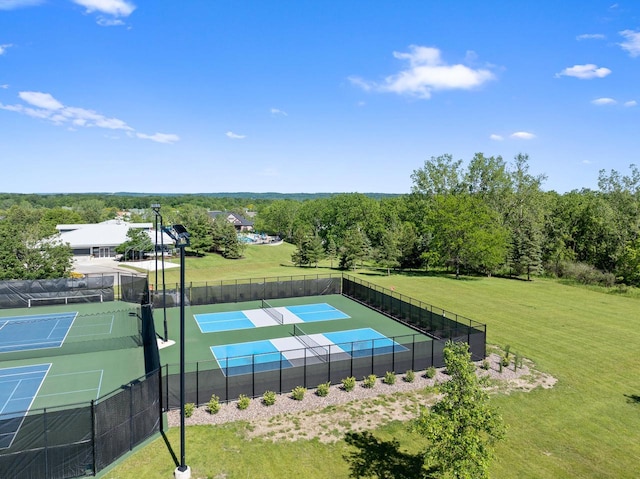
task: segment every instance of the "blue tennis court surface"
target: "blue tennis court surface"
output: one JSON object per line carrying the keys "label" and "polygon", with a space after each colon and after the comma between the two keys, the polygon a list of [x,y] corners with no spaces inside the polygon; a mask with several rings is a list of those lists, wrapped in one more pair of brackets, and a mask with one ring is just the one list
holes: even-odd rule
{"label": "blue tennis court surface", "polygon": [[21,316],[0,318],[0,353],[60,347],[63,343],[77,315],[76,311],[67,313]]}
{"label": "blue tennis court surface", "polygon": [[306,305],[279,307],[274,308],[281,316],[284,323],[280,323],[264,310],[259,309],[225,312],[197,314],[194,317],[202,333],[227,331],[279,325],[318,321],[324,321],[350,318],[347,314],[326,303],[318,303]]}
{"label": "blue tennis court surface", "polygon": [[287,309],[298,317],[304,322],[324,321],[328,320],[345,319],[350,318],[347,314],[326,303],[319,303],[315,304],[292,306],[288,306]]}
{"label": "blue tennis court surface", "polygon": [[371,328],[362,328],[353,330],[325,333],[324,336],[354,357],[360,357],[390,353],[395,352],[407,351],[408,349]]}
{"label": "blue tennis court surface", "polygon": [[292,365],[284,356],[277,347],[269,340],[232,344],[210,347],[221,369],[233,371],[233,374],[242,374],[251,372],[252,370],[257,372],[278,369],[281,362],[283,367],[291,367]]}
{"label": "blue tennis court surface", "polygon": [[0,449],[10,447],[23,422],[25,416],[32,404],[52,364],[41,364],[28,366],[0,369],[0,413],[3,419],[0,423]]}
{"label": "blue tennis court surface", "polygon": [[364,328],[327,333],[321,333],[299,336],[291,336],[259,341],[214,346],[210,348],[224,374],[228,376],[275,370],[308,364],[357,358],[369,356],[402,352],[408,349],[372,328]]}

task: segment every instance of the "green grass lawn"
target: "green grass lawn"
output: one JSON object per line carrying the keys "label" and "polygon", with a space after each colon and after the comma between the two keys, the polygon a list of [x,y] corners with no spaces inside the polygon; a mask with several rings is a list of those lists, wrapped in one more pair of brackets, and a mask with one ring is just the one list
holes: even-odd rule
{"label": "green grass lawn", "polygon": [[[590,290],[543,279],[529,282],[496,278],[464,278],[456,280],[448,276],[409,274],[382,275],[372,271],[358,271],[357,275],[378,285],[394,288],[398,292],[487,324],[489,344],[507,346],[535,362],[537,369],[555,376],[559,380],[553,389],[497,396],[493,400],[508,425],[507,439],[498,446],[491,471],[494,478],[634,478],[638,476],[640,449],[640,357],[639,298]],[[219,427],[190,427],[187,432],[187,462],[193,469],[192,477],[261,478],[307,477],[336,479],[348,476],[348,469],[343,459],[345,444],[325,445],[315,441],[274,444],[260,440],[244,440],[242,433],[244,423]],[[330,272],[327,262],[320,268],[296,268],[290,265],[291,246],[278,247],[249,247],[246,260],[228,261],[217,258],[187,258],[187,280],[198,281]],[[116,467],[104,477],[111,478],[134,477],[146,478],[167,477],[175,467],[164,441],[160,438]],[[394,424],[377,432],[385,437],[397,436],[403,444],[414,446],[418,438],[409,435],[401,425]],[[171,429],[167,435],[175,451],[179,451],[179,429]]]}

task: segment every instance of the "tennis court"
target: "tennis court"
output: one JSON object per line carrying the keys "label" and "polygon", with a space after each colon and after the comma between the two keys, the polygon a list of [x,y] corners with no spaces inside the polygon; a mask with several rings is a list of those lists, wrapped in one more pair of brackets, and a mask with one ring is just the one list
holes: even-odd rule
{"label": "tennis court", "polygon": [[194,318],[202,333],[206,333],[265,327],[286,324],[290,324],[319,321],[326,321],[342,319],[347,319],[351,316],[326,303],[320,303],[290,306],[274,307],[262,300],[261,308],[237,311],[220,312],[216,313],[195,314]]}
{"label": "tennis court", "polygon": [[63,312],[61,313],[19,316],[0,318],[0,353],[61,347],[77,315],[77,312]]}
{"label": "tennis court", "polygon": [[0,414],[3,419],[0,423],[0,449],[9,448],[14,440],[28,411],[31,407],[36,396],[50,368],[51,363],[35,365],[0,369]]}
{"label": "tennis court", "polygon": [[308,364],[348,359],[352,357],[361,357],[394,353],[407,351],[407,348],[397,343],[386,336],[371,328],[363,328],[327,333],[306,334],[295,324],[292,336],[256,341],[215,346],[210,348],[221,370],[228,376],[273,370]]}
{"label": "tennis court", "polygon": [[28,426],[31,416],[40,418],[45,410],[56,417],[63,417],[62,412],[68,405],[86,403],[120,387],[134,377],[139,377],[144,374],[144,354],[139,337],[139,318],[130,315],[131,308],[107,311],[98,310],[114,305],[82,305],[41,307],[47,312],[36,314],[22,314],[25,310],[3,311],[6,316],[0,317],[0,450],[22,447],[37,436]]}

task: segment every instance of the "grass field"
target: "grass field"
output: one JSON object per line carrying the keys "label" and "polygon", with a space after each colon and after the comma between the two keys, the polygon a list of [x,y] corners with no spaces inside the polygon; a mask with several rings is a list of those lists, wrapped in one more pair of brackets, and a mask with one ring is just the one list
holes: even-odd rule
{"label": "grass field", "polygon": [[[507,439],[499,445],[491,469],[492,478],[634,478],[638,476],[640,452],[640,333],[638,313],[640,300],[634,297],[591,290],[544,279],[529,282],[494,278],[464,278],[456,280],[448,276],[412,274],[388,276],[365,270],[354,273],[374,283],[487,324],[489,343],[503,347],[507,345],[533,361],[538,369],[559,379],[554,389],[494,396],[493,402],[500,410],[508,426]],[[245,441],[242,432],[246,424],[237,423],[221,427],[192,427],[187,430],[187,462],[193,469],[192,477],[263,478],[301,477],[328,478],[348,477],[348,469],[343,459],[345,443],[326,445],[313,441],[274,444],[260,440]],[[290,266],[291,249],[286,244],[282,249],[258,247],[247,248],[247,260],[223,261],[219,258],[187,259],[187,280],[196,281],[309,273],[312,269],[300,269]],[[110,478],[136,477],[143,478],[168,477],[176,467],[161,437],[120,464],[104,476]],[[415,446],[419,438],[410,436],[400,423],[376,431],[383,437],[395,436],[404,444]],[[179,429],[170,429],[168,437],[175,451],[179,451]]]}

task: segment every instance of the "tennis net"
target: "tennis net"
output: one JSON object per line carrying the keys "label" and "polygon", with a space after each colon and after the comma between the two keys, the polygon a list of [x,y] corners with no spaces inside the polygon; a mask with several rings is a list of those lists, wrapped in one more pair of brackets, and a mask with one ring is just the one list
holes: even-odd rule
{"label": "tennis net", "polygon": [[265,300],[261,300],[261,306],[264,311],[280,324],[284,324],[284,315],[280,312],[278,311],[266,301]]}
{"label": "tennis net", "polygon": [[293,326],[293,333],[294,337],[323,362],[329,362],[329,352],[326,347],[322,346],[312,339],[300,328],[295,324]]}

